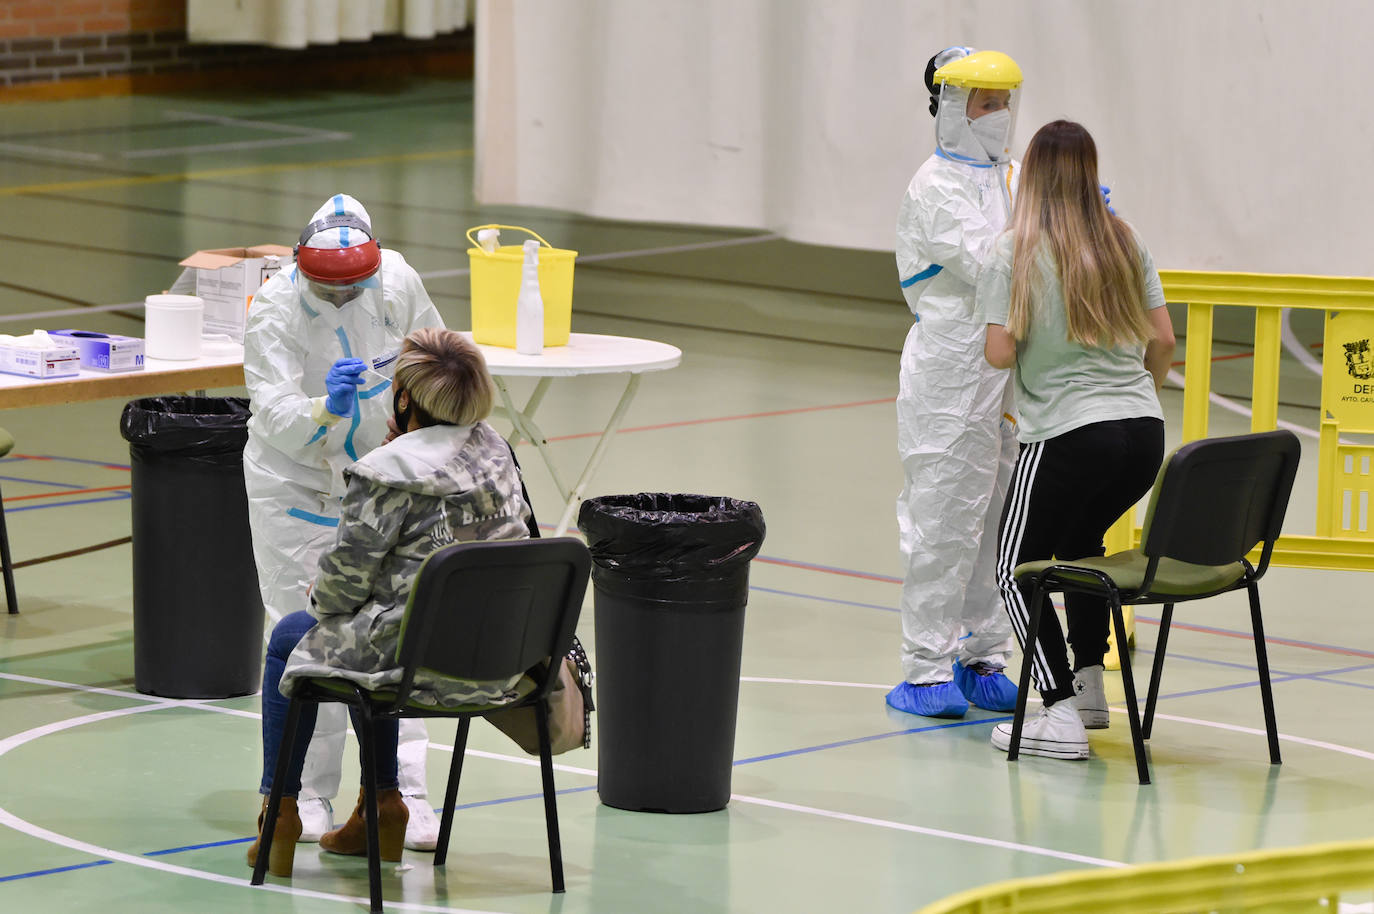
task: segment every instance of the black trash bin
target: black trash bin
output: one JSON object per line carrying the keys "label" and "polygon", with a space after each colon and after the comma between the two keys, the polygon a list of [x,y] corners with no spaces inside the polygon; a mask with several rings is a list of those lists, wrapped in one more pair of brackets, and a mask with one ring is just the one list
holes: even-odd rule
{"label": "black trash bin", "polygon": [[605,805],[629,810],[680,813],[705,812],[726,807],[730,791],[749,563],[761,546],[765,530],[761,511],[756,503],[721,497],[641,493],[590,498],[581,507],[579,521],[593,558],[598,730],[598,793]]}
{"label": "black trash bin", "polygon": [[130,444],[131,471],[135,685],[138,692],[176,698],[220,698],[251,693],[260,688],[264,615],[250,539],[242,458],[250,412],[247,399],[169,396],[140,399],[127,403],[121,416],[120,431]]}

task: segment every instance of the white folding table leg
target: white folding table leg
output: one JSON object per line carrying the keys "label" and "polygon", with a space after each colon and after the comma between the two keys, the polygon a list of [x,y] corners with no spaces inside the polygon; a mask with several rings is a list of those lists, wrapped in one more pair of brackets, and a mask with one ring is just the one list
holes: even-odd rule
{"label": "white folding table leg", "polygon": [[[533,418],[553,378],[543,377],[538,381],[525,406],[519,413],[524,420],[533,428]],[[508,437],[509,443],[513,446],[517,445],[522,437],[525,437],[517,424]],[[505,396],[506,403],[511,403],[507,390],[502,379],[498,377],[494,379]]]}
{"label": "white folding table leg", "polygon": [[573,489],[566,496],[566,506],[553,535],[560,536],[565,534],[586,488],[604,456],[610,441],[618,429],[630,404],[633,400],[640,381],[640,373],[631,373],[628,383],[615,409],[598,441],[588,462]]}
{"label": "white folding table leg", "polygon": [[[527,411],[522,411],[516,408],[503,378],[497,375],[493,379],[504,404],[505,417],[511,421],[515,431],[509,440],[513,446],[522,437],[531,442],[539,452],[552,477],[561,498],[566,501],[569,497],[569,489],[564,484],[553,462],[546,437],[534,422],[531,415],[532,409],[527,403]],[[529,402],[536,408],[547,386],[548,379],[542,377]]]}

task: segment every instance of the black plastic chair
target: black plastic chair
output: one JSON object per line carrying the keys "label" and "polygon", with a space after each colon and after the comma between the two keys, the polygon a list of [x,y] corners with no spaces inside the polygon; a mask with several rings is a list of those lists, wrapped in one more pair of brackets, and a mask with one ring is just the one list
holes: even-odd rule
{"label": "black plastic chair", "polygon": [[[447,717],[459,719],[434,862],[437,867],[445,862],[461,771],[471,719],[516,707],[533,707],[539,736],[542,783],[553,892],[564,892],[564,883],[548,722],[548,697],[558,679],[560,664],[544,664],[545,659],[563,657],[571,647],[590,570],[590,555],[581,540],[566,537],[456,544],[436,551],[422,565],[407,604],[397,654],[403,677],[395,690],[371,692],[343,678],[306,679],[290,703],[281,753],[267,809],[252,884],[262,884],[302,703],[340,701],[360,709],[363,776],[369,848],[368,862],[372,912],[382,911],[375,760],[372,756],[372,729],[376,720],[409,717]],[[513,704],[446,708],[420,704],[412,699],[413,680],[420,668],[427,674],[466,680],[500,680],[528,673],[534,688]]]}
{"label": "black plastic chair", "polygon": [[[1268,568],[1274,543],[1279,535],[1300,458],[1300,444],[1293,432],[1277,431],[1199,440],[1181,446],[1166,460],[1152,492],[1139,548],[1063,564],[1052,560],[1025,563],[1014,569],[1016,578],[1034,586],[1026,644],[1035,642],[1049,593],[1087,592],[1109,601],[1140,783],[1151,782],[1144,743],[1150,736],[1174,604],[1247,589],[1271,764],[1281,763],[1257,583]],[[1143,722],[1139,714],[1122,611],[1123,604],[1164,604]],[[1023,661],[1008,758],[1018,758],[1032,665]],[[1260,543],[1262,547],[1257,566],[1245,558]]]}

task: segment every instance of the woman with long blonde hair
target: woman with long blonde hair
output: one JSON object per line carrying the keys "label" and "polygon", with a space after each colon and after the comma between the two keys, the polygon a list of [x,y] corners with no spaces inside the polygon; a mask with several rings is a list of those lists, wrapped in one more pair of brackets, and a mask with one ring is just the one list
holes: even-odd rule
{"label": "woman with long blonde hair", "polygon": [[[1062,119],[1041,127],[1028,146],[1011,222],[979,276],[976,302],[986,324],[985,357],[995,367],[1013,369],[1020,449],[999,531],[997,578],[1004,601],[1043,700],[1042,712],[1023,726],[1021,753],[1071,759],[1088,758],[1087,729],[1109,726],[1102,677],[1109,618],[1102,602],[1078,593],[1066,596],[1067,637],[1075,658],[1071,667],[1064,635],[1053,612],[1043,618],[1036,644],[1025,644],[1031,594],[1016,583],[1012,570],[1023,562],[1054,558],[1069,560],[1102,555],[1105,530],[1149,490],[1163,458],[1163,415],[1158,396],[1176,343],[1158,275],[1149,253],[1132,228],[1109,210],[1099,190],[1096,147],[1086,128]],[[1010,742],[1010,723],[996,726],[991,742],[1005,752]]]}

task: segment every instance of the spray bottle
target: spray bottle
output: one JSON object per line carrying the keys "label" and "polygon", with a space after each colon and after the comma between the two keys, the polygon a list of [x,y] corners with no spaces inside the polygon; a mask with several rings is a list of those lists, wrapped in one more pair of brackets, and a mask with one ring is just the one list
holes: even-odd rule
{"label": "spray bottle", "polygon": [[539,287],[538,266],[539,242],[531,239],[523,243],[524,257],[522,271],[522,279],[516,304],[516,352],[526,355],[542,355],[544,343],[544,309]]}

